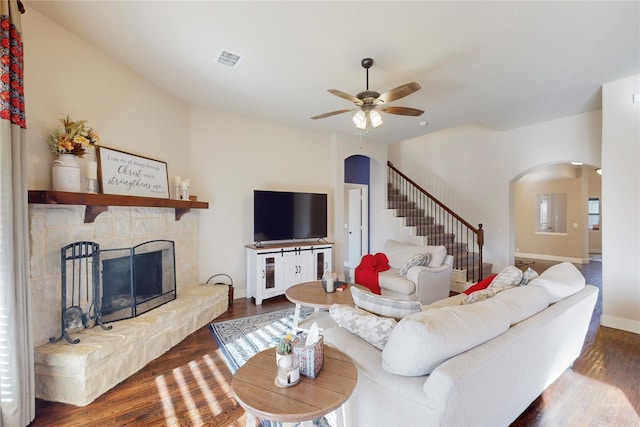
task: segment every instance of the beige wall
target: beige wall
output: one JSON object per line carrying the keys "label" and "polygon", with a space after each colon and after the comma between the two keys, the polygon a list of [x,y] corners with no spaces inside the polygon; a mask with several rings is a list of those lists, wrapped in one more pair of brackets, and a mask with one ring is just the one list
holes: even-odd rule
{"label": "beige wall", "polygon": [[[99,134],[102,145],[167,162],[169,175],[188,176],[190,155],[189,132],[189,107],[163,90],[146,81],[102,52],[51,21],[32,9],[22,16],[25,50],[25,99],[27,114],[27,138],[29,162],[27,181],[28,189],[51,189],[51,166],[54,156],[49,150],[46,140],[47,134],[59,124],[59,119],[69,114],[75,120],[86,120]],[[82,164],[93,158],[94,154],[89,152]]]}
{"label": "beige wall", "polygon": [[[514,231],[516,256],[521,256],[548,259],[560,259],[573,262],[588,262],[588,257],[585,261],[585,245],[583,229],[588,226],[582,220],[585,204],[585,196],[582,192],[582,177],[579,173],[577,177],[551,180],[537,181],[519,180],[513,185],[514,203]],[[567,202],[566,233],[537,233],[537,195],[544,194],[562,194],[567,194]]]}

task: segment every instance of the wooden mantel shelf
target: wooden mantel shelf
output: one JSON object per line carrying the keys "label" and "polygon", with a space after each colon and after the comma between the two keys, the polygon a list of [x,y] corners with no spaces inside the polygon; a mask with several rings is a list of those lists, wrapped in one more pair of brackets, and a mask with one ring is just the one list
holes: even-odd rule
{"label": "wooden mantel shelf", "polygon": [[84,223],[92,223],[99,214],[108,210],[109,206],[149,207],[166,208],[175,208],[175,220],[177,221],[192,208],[199,209],[208,209],[208,202],[179,200],[172,199],[104,194],[98,194],[52,191],[39,190],[28,190],[28,202],[32,204],[82,205],[86,206]]}

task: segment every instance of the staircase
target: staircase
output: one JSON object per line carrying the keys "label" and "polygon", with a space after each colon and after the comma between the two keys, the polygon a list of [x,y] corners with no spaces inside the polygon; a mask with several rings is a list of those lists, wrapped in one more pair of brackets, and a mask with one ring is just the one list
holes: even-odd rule
{"label": "staircase", "polygon": [[484,240],[484,231],[481,224],[476,228],[463,219],[395,168],[392,163],[388,162],[388,208],[395,211],[397,217],[403,218],[405,227],[413,227],[416,236],[425,236],[428,245],[444,245],[447,249],[447,253],[454,256],[454,272],[452,280],[457,282],[474,283],[491,274],[492,264],[482,262],[482,248]]}

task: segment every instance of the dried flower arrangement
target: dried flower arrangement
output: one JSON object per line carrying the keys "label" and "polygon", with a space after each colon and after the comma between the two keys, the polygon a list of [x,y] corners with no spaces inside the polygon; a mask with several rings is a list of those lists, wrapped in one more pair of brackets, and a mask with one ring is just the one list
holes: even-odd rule
{"label": "dried flower arrangement", "polygon": [[83,157],[87,148],[93,146],[99,142],[99,138],[96,132],[92,128],[85,126],[86,120],[73,121],[68,116],[60,120],[64,127],[57,128],[50,133],[48,137],[48,142],[51,152],[55,154],[72,154],[79,157]]}

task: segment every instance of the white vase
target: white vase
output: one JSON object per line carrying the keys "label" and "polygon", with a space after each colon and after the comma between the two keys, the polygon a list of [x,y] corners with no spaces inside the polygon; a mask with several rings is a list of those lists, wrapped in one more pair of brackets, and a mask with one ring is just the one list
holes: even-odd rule
{"label": "white vase", "polygon": [[57,159],[53,161],[52,174],[52,191],[81,192],[81,177],[80,166],[76,156],[72,154],[59,154]]}
{"label": "white vase", "polygon": [[290,368],[293,364],[293,354],[288,354],[284,355],[278,354],[276,351],[276,364],[278,367],[285,368]]}

